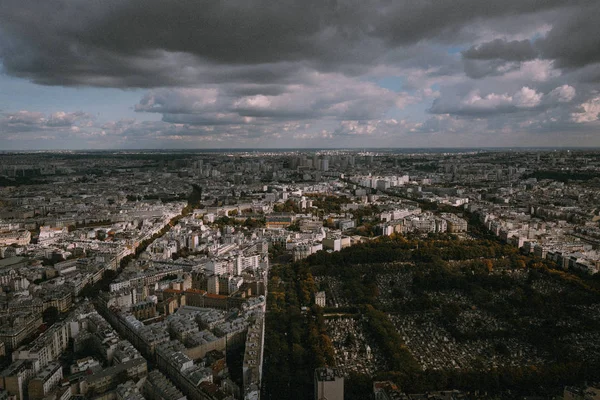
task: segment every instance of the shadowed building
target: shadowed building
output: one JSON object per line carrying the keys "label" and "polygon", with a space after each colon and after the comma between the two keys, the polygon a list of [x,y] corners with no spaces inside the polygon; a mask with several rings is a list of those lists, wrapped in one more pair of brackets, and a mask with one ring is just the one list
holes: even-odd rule
{"label": "shadowed building", "polygon": [[315,400],[344,400],[344,379],[340,370],[332,368],[319,368],[315,370]]}

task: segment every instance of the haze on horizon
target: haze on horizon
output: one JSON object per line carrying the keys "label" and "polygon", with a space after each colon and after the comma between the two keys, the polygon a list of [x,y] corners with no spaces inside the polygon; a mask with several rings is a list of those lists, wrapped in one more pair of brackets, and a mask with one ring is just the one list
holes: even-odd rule
{"label": "haze on horizon", "polygon": [[217,2],[184,0],[166,2],[159,0],[2,0],[0,18],[0,150],[16,149],[251,148],[429,147],[600,146],[600,2],[585,0],[532,0],[378,1],[310,0],[298,1],[230,0]]}

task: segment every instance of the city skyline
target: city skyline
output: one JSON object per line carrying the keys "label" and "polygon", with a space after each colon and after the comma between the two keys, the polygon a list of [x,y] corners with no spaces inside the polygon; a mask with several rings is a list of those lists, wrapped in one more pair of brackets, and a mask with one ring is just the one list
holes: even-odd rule
{"label": "city skyline", "polygon": [[600,207],[600,152],[596,150],[416,150],[360,150],[280,150],[180,151],[158,150],[2,152],[0,159],[0,357],[0,398],[114,398],[118,400],[278,400],[449,399],[580,399],[600,392]]}
{"label": "city skyline", "polygon": [[0,150],[106,149],[367,148],[600,147],[600,33],[595,21],[600,12],[600,5],[585,1],[498,1],[482,3],[471,0],[448,2],[293,2],[238,2],[216,3],[185,1],[170,3],[134,0],[97,2],[64,0],[43,4],[33,1],[6,0],[0,18]]}

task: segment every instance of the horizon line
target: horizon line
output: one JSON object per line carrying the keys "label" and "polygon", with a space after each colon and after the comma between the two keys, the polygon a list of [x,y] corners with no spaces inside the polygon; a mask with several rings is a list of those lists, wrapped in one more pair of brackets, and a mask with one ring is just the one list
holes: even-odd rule
{"label": "horizon line", "polygon": [[600,146],[470,146],[452,147],[433,146],[429,147],[276,147],[272,148],[258,147],[233,147],[211,148],[169,148],[165,149],[157,148],[129,148],[111,149],[107,148],[95,149],[80,148],[74,149],[22,149],[0,150],[0,153],[57,152],[117,152],[140,151],[163,151],[170,152],[179,151],[184,152],[207,151],[266,151],[315,150],[337,150],[358,151],[375,150],[382,151],[405,150],[494,150],[498,149],[507,150],[513,149],[524,150],[600,150]]}

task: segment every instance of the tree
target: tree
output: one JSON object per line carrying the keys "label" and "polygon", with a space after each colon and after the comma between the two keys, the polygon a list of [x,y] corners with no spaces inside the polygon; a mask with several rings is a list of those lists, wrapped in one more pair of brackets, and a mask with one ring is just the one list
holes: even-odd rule
{"label": "tree", "polygon": [[305,350],[300,344],[296,343],[295,342],[292,346],[292,359],[295,365],[298,366],[302,366],[304,363],[304,359],[306,354]]}
{"label": "tree", "polygon": [[493,264],[492,260],[487,259],[484,261],[484,265],[489,274],[490,273],[493,271]]}
{"label": "tree", "polygon": [[288,226],[287,229],[291,231],[299,232],[300,230],[299,222],[297,221]]}

